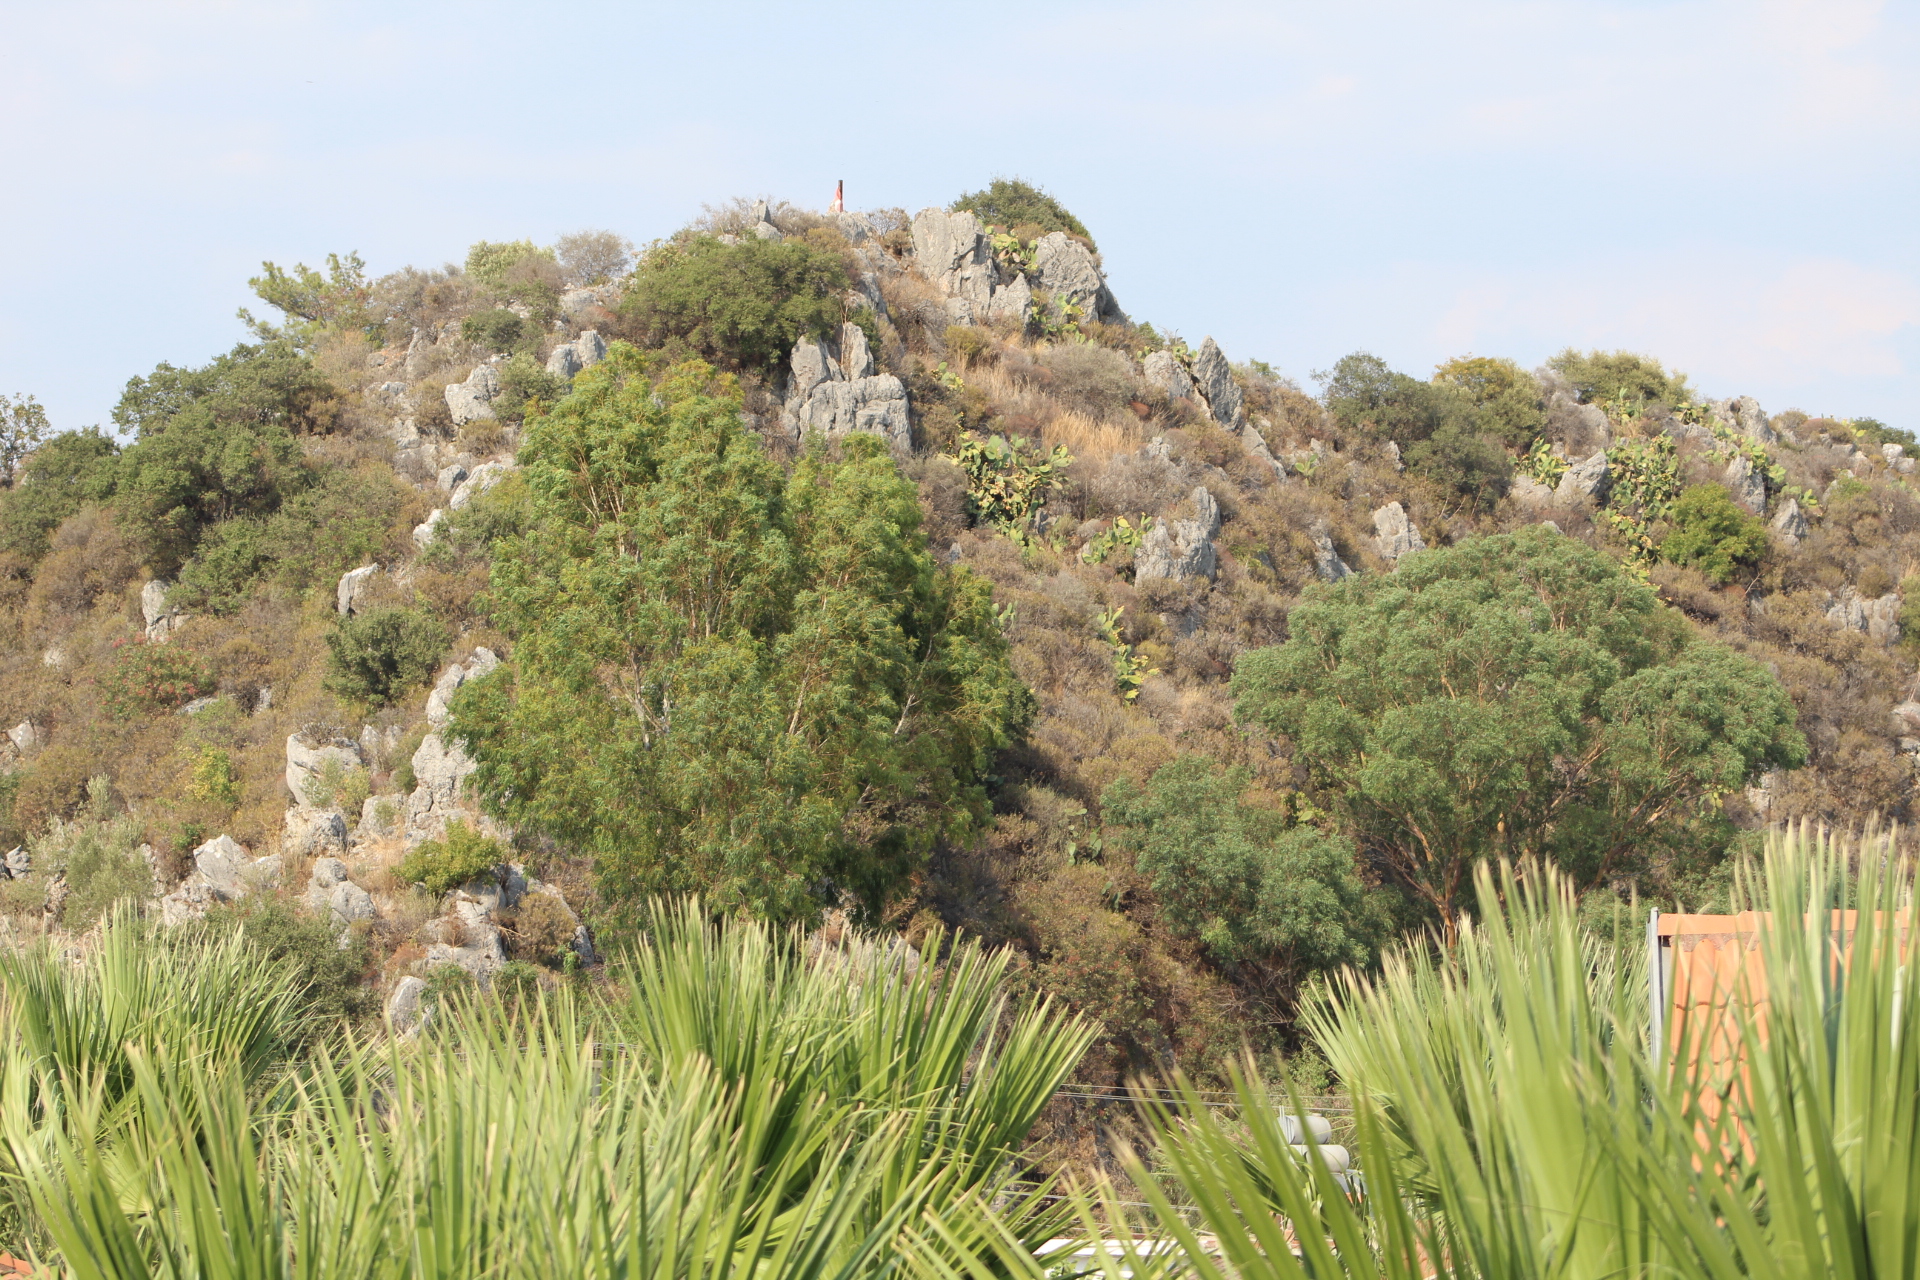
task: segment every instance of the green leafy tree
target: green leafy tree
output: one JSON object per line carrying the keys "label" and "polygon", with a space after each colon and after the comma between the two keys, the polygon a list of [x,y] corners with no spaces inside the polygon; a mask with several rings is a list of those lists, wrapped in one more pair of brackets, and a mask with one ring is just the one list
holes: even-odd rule
{"label": "green leafy tree", "polygon": [[1091,247],[1097,247],[1084,224],[1044,189],[1020,179],[995,178],[984,190],[964,194],[949,206],[951,211],[971,211],[986,224],[1008,228],[1037,228],[1041,235],[1059,230],[1082,239]]}
{"label": "green leafy tree", "polygon": [[877,438],[849,437],[836,455],[819,446],[787,477],[742,424],[737,386],[702,364],[673,367],[619,342],[550,415],[530,420],[521,455],[534,513],[529,533],[497,543],[492,580],[497,620],[516,640],[506,671],[460,690],[452,723],[479,763],[476,783],[487,804],[510,821],[590,853],[614,913],[632,913],[648,892],[701,890],[720,908],[747,908],[774,917],[804,916],[843,890],[877,906],[939,839],[970,833],[988,814],[980,775],[1030,714],[1030,696],[1012,673],[984,582],[936,563],[925,547],[917,495]]}
{"label": "green leafy tree", "polygon": [[1459,377],[1425,382],[1394,370],[1377,356],[1357,351],[1342,358],[1322,378],[1325,403],[1337,421],[1348,430],[1383,436],[1399,446],[1410,468],[1437,484],[1469,509],[1488,510],[1505,494],[1511,481],[1512,465],[1503,446],[1504,432],[1522,429],[1476,404],[1476,394],[1500,406],[1502,413],[1517,414],[1525,394],[1503,369],[1463,368]]}
{"label": "green leafy tree", "polygon": [[365,263],[355,251],[343,257],[329,253],[325,275],[301,262],[288,272],[270,261],[262,262],[262,275],[248,280],[248,285],[259,298],[287,316],[287,325],[279,328],[257,320],[243,307],[238,314],[261,341],[289,340],[300,344],[324,329],[358,329],[376,342],[384,337],[384,328],[373,308],[373,285],[365,275]]}
{"label": "green leafy tree", "polygon": [[32,395],[18,395],[11,397],[0,395],[0,489],[11,488],[19,472],[21,463],[49,434],[49,425],[44,409]]}
{"label": "green leafy tree", "polygon": [[1450,360],[1436,368],[1433,382],[1457,388],[1476,409],[1480,430],[1498,439],[1507,448],[1524,453],[1534,444],[1545,424],[1543,393],[1537,378],[1510,359],[1464,356]]}
{"label": "green leafy tree", "polygon": [[1328,373],[1314,375],[1324,383],[1323,396],[1328,409],[1343,428],[1371,432],[1392,440],[1403,449],[1434,435],[1442,427],[1451,423],[1472,425],[1471,402],[1459,388],[1449,384],[1428,383],[1392,369],[1383,359],[1366,352],[1355,352],[1341,358]]}
{"label": "green leafy tree", "polygon": [[532,259],[541,258],[552,259],[552,252],[535,246],[529,239],[511,242],[477,242],[469,249],[465,262],[466,274],[485,287],[499,289],[508,284],[515,269]]}
{"label": "green leafy tree", "polygon": [[619,307],[631,337],[645,347],[662,349],[673,359],[697,357],[724,369],[771,370],[787,357],[794,343],[804,336],[823,336],[846,318],[847,273],[837,253],[798,242],[746,240],[730,245],[707,235],[658,245],[644,256]]}
{"label": "green leafy tree", "polygon": [[34,562],[46,553],[53,530],[84,506],[104,503],[112,497],[117,483],[119,451],[118,444],[95,428],[56,434],[30,453],[21,467],[17,483],[0,494],[0,548]]}
{"label": "green leafy tree", "polygon": [[1769,546],[1764,521],[1740,508],[1723,485],[1709,483],[1693,486],[1682,493],[1671,509],[1672,529],[1660,544],[1661,555],[1672,563],[1699,569],[1710,581],[1724,585],[1741,572],[1755,569]]}
{"label": "green leafy tree", "polygon": [[1344,837],[1289,823],[1283,810],[1246,803],[1250,774],[1201,756],[1187,754],[1158,769],[1143,788],[1124,780],[1111,786],[1102,798],[1103,817],[1136,853],[1140,872],[1149,878],[1167,921],[1183,934],[1199,938],[1213,958],[1223,964],[1254,969],[1291,991],[1309,973],[1370,961],[1385,920],[1357,875],[1354,846]]}
{"label": "green leafy tree", "polygon": [[1568,347],[1548,361],[1548,366],[1566,378],[1583,402],[1599,403],[1622,417],[1636,417],[1655,404],[1677,407],[1692,400],[1685,374],[1668,373],[1660,362],[1650,357],[1624,351],[1593,351],[1582,353]]}
{"label": "green leafy tree", "polygon": [[1240,715],[1291,739],[1323,805],[1341,815],[1367,855],[1450,925],[1477,857],[1537,854],[1552,858],[1588,886],[1615,875],[1662,873],[1682,860],[1713,856],[1732,837],[1716,801],[1767,769],[1798,767],[1807,755],[1790,701],[1765,667],[1720,645],[1699,639],[1614,562],[1577,541],[1537,527],[1514,534],[1477,538],[1408,561],[1393,575],[1365,575],[1310,594],[1289,616],[1290,640],[1244,656],[1233,679]]}
{"label": "green leafy tree", "polygon": [[343,618],[326,637],[328,650],[326,688],[340,696],[385,705],[430,681],[450,644],[445,628],[430,616],[408,607],[388,606]]}

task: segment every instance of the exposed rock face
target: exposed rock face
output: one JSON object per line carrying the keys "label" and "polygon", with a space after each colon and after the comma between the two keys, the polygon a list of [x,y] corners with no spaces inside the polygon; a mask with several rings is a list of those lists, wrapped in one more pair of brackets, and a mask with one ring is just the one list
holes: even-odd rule
{"label": "exposed rock face", "polygon": [[428,984],[417,976],[406,976],[397,983],[386,1006],[386,1018],[393,1032],[399,1035],[411,1035],[424,1028],[430,1020],[431,1008],[423,1003]]}
{"label": "exposed rock face", "polygon": [[445,493],[451,494],[469,475],[468,468],[458,463],[453,463],[441,469],[436,476],[436,487]]}
{"label": "exposed rock face", "polygon": [[173,584],[158,579],[148,581],[142,588],[140,600],[146,635],[150,642],[163,643],[187,619],[184,611],[168,603],[167,594]]}
{"label": "exposed rock face", "polygon": [[1581,501],[1588,501],[1597,504],[1604,502],[1611,486],[1611,480],[1606,453],[1602,450],[1570,466],[1557,485],[1554,493],[1556,501],[1569,505]]}
{"label": "exposed rock face", "polygon": [[1732,399],[1709,402],[1709,407],[1717,419],[1741,435],[1764,445],[1778,443],[1779,436],[1773,429],[1767,416],[1756,400],[1747,395]]}
{"label": "exposed rock face", "polygon": [[5,853],[4,857],[0,859],[0,878],[19,880],[27,878],[31,873],[31,856],[22,846],[17,846]]}
{"label": "exposed rock face", "polygon": [[234,900],[277,885],[281,871],[281,859],[271,856],[251,860],[242,847],[228,836],[222,835],[196,848],[192,854],[194,869],[178,888],[160,900],[162,922],[171,925],[202,917],[211,906]]}
{"label": "exposed rock face", "polygon": [[1033,283],[1049,291],[1057,303],[1067,303],[1079,308],[1086,319],[1117,323],[1125,320],[1106,283],[1091,249],[1084,243],[1062,232],[1053,232],[1042,237],[1034,244]]}
{"label": "exposed rock face", "polygon": [[1555,498],[1555,491],[1531,475],[1515,473],[1509,491],[1510,497],[1522,506],[1532,509],[1538,509],[1551,505]]}
{"label": "exposed rock face", "polygon": [[416,782],[415,790],[407,797],[404,836],[409,847],[425,840],[438,838],[444,833],[447,821],[457,815],[459,795],[466,780],[478,766],[457,743],[436,733],[428,733],[412,758]]}
{"label": "exposed rock face", "polygon": [[445,399],[455,425],[464,425],[475,420],[494,418],[496,415],[491,403],[502,391],[498,376],[491,364],[482,364],[475,367],[463,383],[449,384],[445,390]]}
{"label": "exposed rock face", "polygon": [[605,359],[607,347],[596,330],[587,330],[572,342],[557,346],[550,354],[546,363],[546,372],[555,376],[570,379],[583,370]]}
{"label": "exposed rock face", "polygon": [[1204,341],[1193,363],[1193,378],[1209,415],[1214,421],[1235,431],[1240,430],[1246,422],[1241,391],[1233,380],[1230,367],[1216,342],[1209,336]]}
{"label": "exposed rock face", "polygon": [[881,435],[899,449],[911,444],[907,394],[904,384],[892,374],[877,374],[865,333],[856,324],[843,324],[835,342],[807,338],[797,343],[790,358],[791,375],[782,417],[783,428],[796,439],[816,431],[830,438],[857,432]]}
{"label": "exposed rock face", "polygon": [[625,286],[618,282],[610,282],[605,284],[568,290],[561,295],[559,302],[561,312],[569,318],[578,318],[587,315],[596,309],[610,310],[617,305]]}
{"label": "exposed rock face", "polygon": [[316,809],[303,804],[289,809],[285,815],[285,835],[282,847],[297,857],[324,857],[344,853],[348,845],[348,833],[344,815],[333,809]]}
{"label": "exposed rock face", "polygon": [[1915,470],[1916,460],[1906,455],[1904,448],[1899,444],[1890,442],[1881,445],[1881,452],[1888,465],[1900,473],[1910,473]]}
{"label": "exposed rock face", "polygon": [[485,985],[506,962],[507,956],[500,930],[489,918],[491,907],[485,902],[468,895],[464,887],[451,891],[439,925],[443,940],[428,945],[426,963],[430,966],[454,963]]}
{"label": "exposed rock face", "polygon": [[989,305],[989,319],[1024,325],[1031,313],[1033,305],[1033,289],[1025,275],[1016,275],[1012,283],[1004,283],[996,287]]}
{"label": "exposed rock face", "polygon": [[1171,399],[1182,399],[1191,397],[1194,392],[1194,384],[1185,367],[1171,351],[1163,349],[1149,353],[1143,360],[1143,373],[1147,382],[1164,393]]}
{"label": "exposed rock face", "polygon": [[1328,521],[1319,518],[1310,526],[1309,533],[1312,544],[1315,571],[1322,580],[1329,582],[1337,582],[1352,575],[1353,571],[1339,556],[1332,542]]}
{"label": "exposed rock face", "polygon": [[1901,633],[1897,618],[1901,599],[1896,591],[1873,599],[1862,599],[1851,585],[1842,588],[1827,611],[1828,620],[1837,625],[1866,634],[1874,641],[1884,646],[1891,646],[1899,641]]}
{"label": "exposed rock face", "polygon": [[369,796],[364,800],[354,834],[355,843],[395,837],[401,833],[407,802],[407,796],[397,794]]}
{"label": "exposed rock face", "polygon": [[1788,497],[1779,507],[1770,526],[1774,533],[1790,548],[1795,548],[1810,534],[1809,524],[1796,499]]}
{"label": "exposed rock face", "polygon": [[285,784],[297,804],[307,804],[307,784],[321,776],[329,760],[338,760],[343,768],[357,767],[365,764],[359,747],[355,740],[343,737],[327,737],[309,728],[289,735],[286,746]]}
{"label": "exposed rock face", "polygon": [[1737,505],[1754,514],[1763,514],[1765,507],[1765,478],[1755,470],[1750,460],[1744,454],[1736,454],[1726,467],[1723,479]]}
{"label": "exposed rock face", "polygon": [[1376,509],[1372,516],[1376,531],[1376,545],[1381,556],[1390,561],[1396,561],[1403,556],[1427,548],[1418,530],[1409,519],[1401,503],[1394,501]]}
{"label": "exposed rock face", "polygon": [[305,899],[307,906],[337,928],[376,917],[376,910],[369,893],[349,879],[345,863],[338,858],[322,857],[314,862]]}
{"label": "exposed rock face", "polygon": [[1250,422],[1242,431],[1242,441],[1246,452],[1264,461],[1274,470],[1276,479],[1284,480],[1288,474],[1284,463],[1273,454],[1260,427]]}
{"label": "exposed rock face", "polygon": [[911,228],[916,258],[923,274],[947,295],[949,310],[957,323],[970,324],[989,318],[992,297],[999,279],[989,243],[977,218],[970,211],[951,212],[931,207],[914,216]]}
{"label": "exposed rock face", "polygon": [[364,611],[370,591],[371,581],[380,570],[380,566],[375,564],[355,568],[342,575],[336,588],[336,605],[337,613],[344,616]]}
{"label": "exposed rock face", "polygon": [[1604,451],[1612,442],[1611,424],[1604,411],[1596,405],[1580,403],[1575,396],[1564,390],[1555,390],[1548,397],[1547,409],[1549,437],[1563,442],[1570,453],[1584,455],[1591,451]]}
{"label": "exposed rock face", "polygon": [[426,719],[435,728],[443,727],[448,721],[450,700],[455,692],[465,683],[488,674],[500,665],[500,660],[494,652],[484,647],[477,647],[465,664],[451,663],[438,679],[429,695],[426,710]]}
{"label": "exposed rock face", "polygon": [[463,509],[479,496],[488,491],[517,468],[511,463],[495,461],[481,464],[454,490],[449,499],[448,508],[455,511]]}
{"label": "exposed rock face", "polygon": [[1196,513],[1192,518],[1171,521],[1160,519],[1141,541],[1135,553],[1136,578],[1166,578],[1176,580],[1213,577],[1217,569],[1217,554],[1212,540],[1222,526],[1218,503],[1203,485],[1192,491],[1191,501]]}
{"label": "exposed rock face", "polygon": [[445,509],[435,507],[421,524],[416,526],[412,532],[412,539],[416,547],[423,550],[432,543],[437,533],[437,528],[446,515]]}
{"label": "exposed rock face", "polygon": [[13,748],[23,756],[31,754],[43,745],[44,735],[39,727],[29,720],[24,720],[7,731],[7,737]]}

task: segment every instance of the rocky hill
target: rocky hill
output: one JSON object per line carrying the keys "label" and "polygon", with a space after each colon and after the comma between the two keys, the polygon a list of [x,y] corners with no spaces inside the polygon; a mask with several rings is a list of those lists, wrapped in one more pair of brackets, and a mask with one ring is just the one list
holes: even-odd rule
{"label": "rocky hill", "polygon": [[[1569,351],[1538,370],[1466,356],[1417,379],[1358,352],[1322,377],[1317,395],[1202,334],[1196,345],[1127,316],[1087,229],[1039,192],[1003,183],[947,208],[825,214],[742,200],[629,259],[618,236],[474,246],[463,266],[367,278],[358,258],[265,273],[253,285],[284,317],[206,367],[134,378],[114,417],[122,438],[77,431],[35,442],[0,501],[0,688],[6,928],[82,933],[128,896],[169,926],[208,915],[326,928],[353,959],[337,983],[413,1022],[430,981],[567,981],[619,935],[623,893],[714,886],[682,844],[615,882],[609,843],[532,795],[567,762],[529,765],[483,726],[534,732],[486,699],[527,695],[538,673],[511,555],[529,563],[571,476],[593,489],[609,456],[584,446],[624,387],[700,358],[760,456],[803,479],[815,450],[857,469],[865,436],[918,493],[915,592],[990,584],[992,625],[966,689],[1004,663],[1031,696],[953,755],[950,794],[916,809],[912,783],[882,818],[850,800],[818,866],[891,849],[881,889],[811,864],[781,911],[815,924],[827,910],[862,909],[915,943],[935,919],[1018,948],[1025,980],[1099,1016],[1106,1029],[1094,1074],[1177,1060],[1208,1072],[1243,1040],[1286,1043],[1300,982],[1437,917],[1286,731],[1235,704],[1240,658],[1290,638],[1289,616],[1323,584],[1382,581],[1477,538],[1541,528],[1649,585],[1686,635],[1748,659],[1785,689],[1805,751],[1685,792],[1685,836],[1591,866],[1594,901],[1707,901],[1747,833],[1771,821],[1905,819],[1920,749],[1909,575],[1920,558],[1913,438],[1881,426],[1701,395],[1650,357]],[[792,478],[765,509],[804,558],[820,559]],[[1220,817],[1186,838],[1198,863],[1166,843],[1187,809]],[[940,725],[908,726],[911,696],[890,732],[936,749]],[[583,565],[602,525],[586,522],[573,545]],[[684,402],[662,381],[649,403],[676,414]],[[600,737],[645,737],[640,712]]]}

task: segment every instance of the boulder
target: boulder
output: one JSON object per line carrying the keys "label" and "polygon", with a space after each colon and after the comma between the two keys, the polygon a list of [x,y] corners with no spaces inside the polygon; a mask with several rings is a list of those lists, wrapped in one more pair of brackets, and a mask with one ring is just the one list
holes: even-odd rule
{"label": "boulder", "polygon": [[434,508],[426,519],[412,530],[412,539],[416,547],[423,550],[432,544],[439,525],[445,517],[446,513],[444,509]]}
{"label": "boulder", "polygon": [[874,376],[877,371],[865,332],[860,326],[849,322],[842,325],[840,332],[840,364],[842,375],[846,380],[857,381]]}
{"label": "boulder", "polygon": [[19,880],[27,878],[31,873],[31,856],[23,846],[16,846],[0,858],[0,878]]}
{"label": "boulder", "polygon": [[488,491],[516,469],[516,465],[506,462],[494,461],[481,464],[454,490],[449,499],[448,509],[456,511],[463,509],[479,496]]}
{"label": "boulder", "polygon": [[320,776],[330,760],[338,760],[343,768],[363,766],[364,761],[357,743],[348,738],[331,736],[310,727],[289,735],[286,744],[285,784],[297,804],[305,804],[307,800],[307,784]]}
{"label": "boulder", "polygon": [[1143,360],[1143,373],[1146,381],[1173,400],[1190,398],[1194,392],[1194,384],[1185,367],[1173,352],[1163,349],[1151,352]]}
{"label": "boulder", "polygon": [[1604,502],[1611,487],[1611,480],[1606,452],[1601,451],[1573,464],[1561,478],[1553,493],[1557,502],[1569,505],[1582,501],[1589,501],[1597,505]]}
{"label": "boulder", "polygon": [[192,855],[193,870],[174,891],[160,900],[162,922],[171,925],[202,917],[211,906],[235,900],[277,885],[282,869],[281,859],[271,856],[251,859],[239,844],[224,834],[195,848]]}
{"label": "boulder", "polygon": [[436,475],[436,486],[442,492],[451,494],[461,482],[468,478],[469,472],[466,467],[456,462],[441,469]]}
{"label": "boulder", "polygon": [[1237,431],[1245,425],[1242,392],[1233,379],[1230,367],[1213,338],[1207,336],[1193,364],[1193,379],[1210,417],[1217,423]]}
{"label": "boulder", "polygon": [[430,693],[426,707],[426,719],[435,728],[444,727],[449,717],[449,705],[453,694],[465,683],[488,674],[500,665],[500,659],[493,651],[485,647],[476,647],[466,663],[452,663],[439,677]]}
{"label": "boulder", "polygon": [[1723,482],[1730,491],[1736,504],[1753,514],[1764,513],[1766,492],[1764,477],[1756,471],[1748,457],[1743,454],[1736,454],[1728,464],[1723,475]]}
{"label": "boulder", "polygon": [[1376,509],[1372,516],[1376,532],[1376,545],[1380,555],[1390,561],[1396,561],[1403,556],[1427,548],[1418,530],[1412,523],[1400,502],[1394,501]]}
{"label": "boulder", "polygon": [[1197,486],[1190,495],[1195,517],[1178,520],[1158,519],[1136,548],[1134,560],[1137,579],[1164,578],[1178,581],[1199,578],[1213,578],[1217,570],[1217,554],[1212,540],[1221,527],[1218,503],[1204,486]]}
{"label": "boulder", "polygon": [[1352,575],[1353,571],[1340,557],[1332,542],[1329,524],[1325,519],[1316,519],[1309,528],[1315,571],[1322,580],[1329,582],[1337,582]]}
{"label": "boulder", "polygon": [[1915,470],[1917,460],[1906,455],[1904,447],[1899,444],[1890,442],[1881,445],[1881,452],[1888,465],[1900,473],[1910,473]]}
{"label": "boulder", "polygon": [[759,222],[751,229],[751,233],[758,239],[764,241],[772,241],[781,239],[782,234],[778,228],[769,221],[764,220]]}
{"label": "boulder", "polygon": [[1547,411],[1549,438],[1562,440],[1570,450],[1584,454],[1588,451],[1604,451],[1612,442],[1611,421],[1598,405],[1580,403],[1574,395],[1564,390],[1555,390],[1548,396]]}
{"label": "boulder", "polygon": [[1862,598],[1851,585],[1841,589],[1828,608],[1827,619],[1836,625],[1867,634],[1870,639],[1883,646],[1891,646],[1899,641],[1901,632],[1897,619],[1901,599],[1896,591],[1871,599]]}
{"label": "boulder", "polygon": [[370,581],[379,571],[380,566],[376,564],[355,568],[342,575],[338,582],[336,590],[336,609],[338,614],[345,616],[364,611],[370,591]]}
{"label": "boulder", "polygon": [[1734,399],[1711,401],[1709,407],[1716,418],[1737,433],[1763,445],[1778,443],[1779,437],[1771,426],[1769,419],[1756,400],[1749,396],[1742,396]]}
{"label": "boulder", "polygon": [[449,893],[446,908],[439,920],[439,931],[443,940],[429,944],[425,959],[428,967],[452,964],[464,969],[483,985],[506,963],[507,956],[500,930],[491,920],[489,907],[457,889]]}
{"label": "boulder", "polygon": [[1276,479],[1285,480],[1288,473],[1284,464],[1272,452],[1261,429],[1250,422],[1243,430],[1241,435],[1243,446],[1246,452],[1264,462],[1273,469]]}
{"label": "boulder", "polygon": [[404,837],[409,846],[441,836],[449,819],[457,814],[461,788],[478,766],[457,742],[429,732],[412,758],[417,787],[407,798]]}
{"label": "boulder", "polygon": [[393,838],[401,833],[408,797],[398,794],[368,796],[363,803],[353,838],[355,843],[365,843],[373,840]]}
{"label": "boulder", "polygon": [[874,373],[875,365],[865,333],[857,325],[845,324],[833,340],[805,339],[797,343],[789,358],[790,378],[782,415],[783,428],[796,440],[814,431],[831,438],[856,432],[882,435],[900,449],[910,445],[909,407],[905,385],[894,375]]}
{"label": "boulder", "polygon": [[550,354],[546,363],[546,373],[569,380],[583,370],[605,359],[607,349],[604,341],[596,330],[587,330],[571,342],[556,346]]}
{"label": "boulder", "polygon": [[424,1004],[428,983],[416,976],[406,976],[397,983],[386,1006],[386,1019],[393,1032],[402,1036],[416,1033],[431,1022],[431,1006]]}
{"label": "boulder", "polygon": [[1810,534],[1809,524],[1796,499],[1790,497],[1781,503],[1770,525],[1773,532],[1790,548],[1795,548]]}
{"label": "boulder", "polygon": [[338,858],[322,857],[314,863],[305,897],[308,908],[335,927],[344,927],[360,921],[371,920],[377,913],[370,895],[366,890],[349,879],[345,863]]}
{"label": "boulder", "polygon": [[1070,304],[1078,308],[1085,319],[1111,322],[1124,321],[1124,317],[1111,295],[1092,250],[1082,241],[1057,231],[1041,237],[1033,246],[1033,283],[1049,292],[1056,303]]}
{"label": "boulder", "polygon": [[345,817],[334,809],[316,809],[303,804],[286,810],[283,848],[297,857],[324,857],[344,853],[348,847],[348,833]]}
{"label": "boulder", "polygon": [[1555,491],[1531,475],[1515,473],[1509,489],[1509,497],[1522,506],[1535,509],[1551,506],[1555,499]]}
{"label": "boulder", "polygon": [[31,754],[44,744],[44,732],[30,720],[24,720],[7,731],[7,737],[13,748],[23,756]]}
{"label": "boulder", "polygon": [[167,597],[172,584],[156,579],[143,584],[140,601],[146,636],[151,642],[162,643],[187,619],[185,612],[168,603]]}
{"label": "boulder", "polygon": [[1011,283],[996,286],[988,306],[988,319],[1024,326],[1030,316],[1033,303],[1033,289],[1026,276],[1017,275]]}
{"label": "boulder", "polygon": [[500,394],[501,385],[494,367],[490,364],[482,364],[475,367],[463,383],[449,384],[445,390],[445,399],[455,425],[463,425],[476,420],[496,417],[491,402]]}
{"label": "boulder", "polygon": [[948,297],[950,313],[957,323],[970,324],[989,317],[992,296],[999,279],[990,245],[976,216],[966,211],[953,212],[929,207],[915,216],[910,227],[915,254],[921,273]]}

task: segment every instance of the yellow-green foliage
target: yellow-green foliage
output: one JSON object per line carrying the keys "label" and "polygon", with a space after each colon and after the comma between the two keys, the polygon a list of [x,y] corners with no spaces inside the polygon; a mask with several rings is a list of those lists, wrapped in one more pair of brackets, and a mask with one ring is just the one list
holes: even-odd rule
{"label": "yellow-green foliage", "polygon": [[397,868],[401,880],[424,885],[429,892],[438,895],[466,882],[492,876],[506,859],[506,850],[500,842],[485,835],[465,822],[457,820],[449,823],[442,839],[425,841],[406,855]]}

